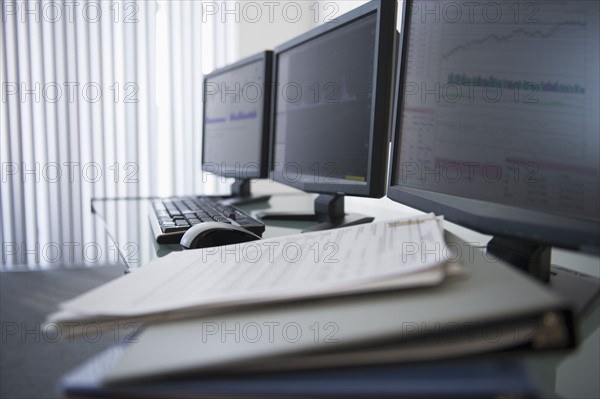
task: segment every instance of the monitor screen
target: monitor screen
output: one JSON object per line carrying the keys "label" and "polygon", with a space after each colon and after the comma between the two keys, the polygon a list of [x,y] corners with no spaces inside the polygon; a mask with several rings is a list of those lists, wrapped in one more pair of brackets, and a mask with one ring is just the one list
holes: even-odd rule
{"label": "monitor screen", "polygon": [[599,164],[600,135],[599,112],[600,106],[599,1],[480,2],[470,4],[423,1],[410,1],[408,6],[403,46],[398,113],[396,120],[397,133],[389,197],[423,209],[445,213],[449,219],[489,233],[513,235],[571,247],[598,247],[600,219],[600,187]]}
{"label": "monitor screen", "polygon": [[[347,21],[341,18],[322,29],[277,50],[275,63],[277,87],[274,96],[275,108],[273,126],[273,167],[276,180],[312,192],[328,192],[359,195],[383,195],[385,187],[385,165],[389,124],[391,92],[389,88],[393,74],[393,45],[395,22],[380,24],[381,12],[376,6],[378,1],[345,16]],[[384,55],[380,54],[381,38],[385,35],[388,42]],[[389,89],[381,89],[381,83],[385,79]],[[378,169],[375,179],[372,168]],[[388,31],[380,30],[383,25]]]}
{"label": "monitor screen", "polygon": [[268,100],[271,88],[266,82],[270,81],[270,74],[266,69],[266,57],[262,54],[206,75],[204,82],[204,90],[205,94],[203,124],[203,170],[224,176],[242,179],[267,177],[269,109]]}

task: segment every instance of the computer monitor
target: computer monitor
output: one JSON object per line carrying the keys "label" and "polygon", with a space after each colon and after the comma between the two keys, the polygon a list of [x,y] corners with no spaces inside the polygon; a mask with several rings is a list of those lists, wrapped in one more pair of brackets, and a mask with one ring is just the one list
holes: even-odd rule
{"label": "computer monitor", "polygon": [[272,150],[271,173],[274,180],[305,191],[320,194],[315,201],[315,213],[310,215],[260,214],[262,220],[304,220],[322,222],[306,230],[318,230],[369,222],[374,218],[344,213],[344,196],[349,195],[381,198],[385,193],[388,145],[391,123],[394,67],[395,61],[396,1],[372,1],[300,36],[276,48],[274,58],[274,79],[271,145]]}
{"label": "computer monitor", "polygon": [[391,199],[425,211],[444,215],[448,220],[493,236],[488,251],[546,280],[549,275],[551,246],[598,253],[600,246],[600,207],[599,202],[600,150],[600,56],[599,1],[481,2],[470,4],[428,1],[408,1],[399,69],[398,101],[388,195]]}
{"label": "computer monitor", "polygon": [[252,197],[250,186],[251,179],[266,178],[268,174],[270,117],[271,102],[272,52],[266,51],[212,72],[204,77],[204,97],[202,169],[206,172],[235,179],[232,188],[232,196],[235,203],[268,200],[266,196]]}

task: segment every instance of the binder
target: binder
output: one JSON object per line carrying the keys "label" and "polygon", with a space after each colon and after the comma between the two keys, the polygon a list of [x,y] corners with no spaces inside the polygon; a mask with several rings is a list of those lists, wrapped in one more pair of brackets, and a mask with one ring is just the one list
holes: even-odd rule
{"label": "binder", "polygon": [[[487,255],[483,250],[469,246],[448,234],[445,241],[457,251],[456,260],[466,271],[466,276],[447,280],[440,285],[432,287],[318,299],[239,310],[186,320],[150,325],[126,351],[104,377],[103,384],[107,386],[192,374],[199,375],[305,370],[370,365],[394,364],[417,361],[450,359],[476,354],[510,350],[556,350],[574,348],[576,341],[571,305],[537,281],[506,264]],[[265,328],[258,340],[258,328]],[[271,328],[272,334],[268,337],[266,328]]]}

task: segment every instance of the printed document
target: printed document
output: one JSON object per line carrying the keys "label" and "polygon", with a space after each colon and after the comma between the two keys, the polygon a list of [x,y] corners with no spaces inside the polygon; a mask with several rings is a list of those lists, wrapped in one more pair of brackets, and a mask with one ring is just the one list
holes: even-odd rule
{"label": "printed document", "polygon": [[243,304],[290,300],[352,293],[357,292],[437,284],[443,280],[446,272],[443,266],[452,254],[444,243],[442,219],[433,215],[426,215],[416,218],[380,222],[326,231],[303,234],[220,247],[177,252],[156,260],[134,272],[62,304],[62,315],[70,315],[74,318],[96,317],[100,318],[145,316],[181,311],[218,309]]}

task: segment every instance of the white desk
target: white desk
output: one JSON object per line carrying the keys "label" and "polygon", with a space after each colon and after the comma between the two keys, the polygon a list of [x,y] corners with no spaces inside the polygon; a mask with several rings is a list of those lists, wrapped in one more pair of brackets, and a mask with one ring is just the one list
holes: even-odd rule
{"label": "white desk", "polygon": [[[600,373],[600,307],[597,299],[595,305],[580,320],[581,346],[567,355],[547,354],[536,354],[527,358],[533,377],[543,388],[544,397],[600,397],[600,382],[597,377]],[[108,232],[122,249],[124,243],[134,243],[139,250],[139,255],[129,264],[133,267],[139,267],[157,255],[161,256],[172,250],[179,250],[179,246],[157,246],[154,242],[147,218],[147,201],[133,200],[120,200],[118,201],[97,201],[95,205],[100,217],[105,221]],[[258,204],[242,206],[243,209],[252,213],[271,210],[279,212],[311,212],[315,195],[309,195],[272,182],[261,182],[253,186],[253,194],[274,194],[268,204]],[[381,220],[395,219],[421,214],[421,212],[406,206],[394,202],[386,198],[378,199],[347,197],[345,200],[346,212],[363,213]],[[553,264],[569,268],[595,276],[600,276],[600,261],[597,257],[560,250],[553,250],[552,256]],[[263,237],[267,238],[298,233],[303,228],[310,225],[304,222],[274,222],[268,225]],[[465,241],[484,247],[491,237],[473,231],[451,223],[447,223],[447,229]],[[128,216],[129,227],[122,229],[117,228],[112,221],[117,220],[115,212]],[[124,258],[131,254],[124,253]]]}

